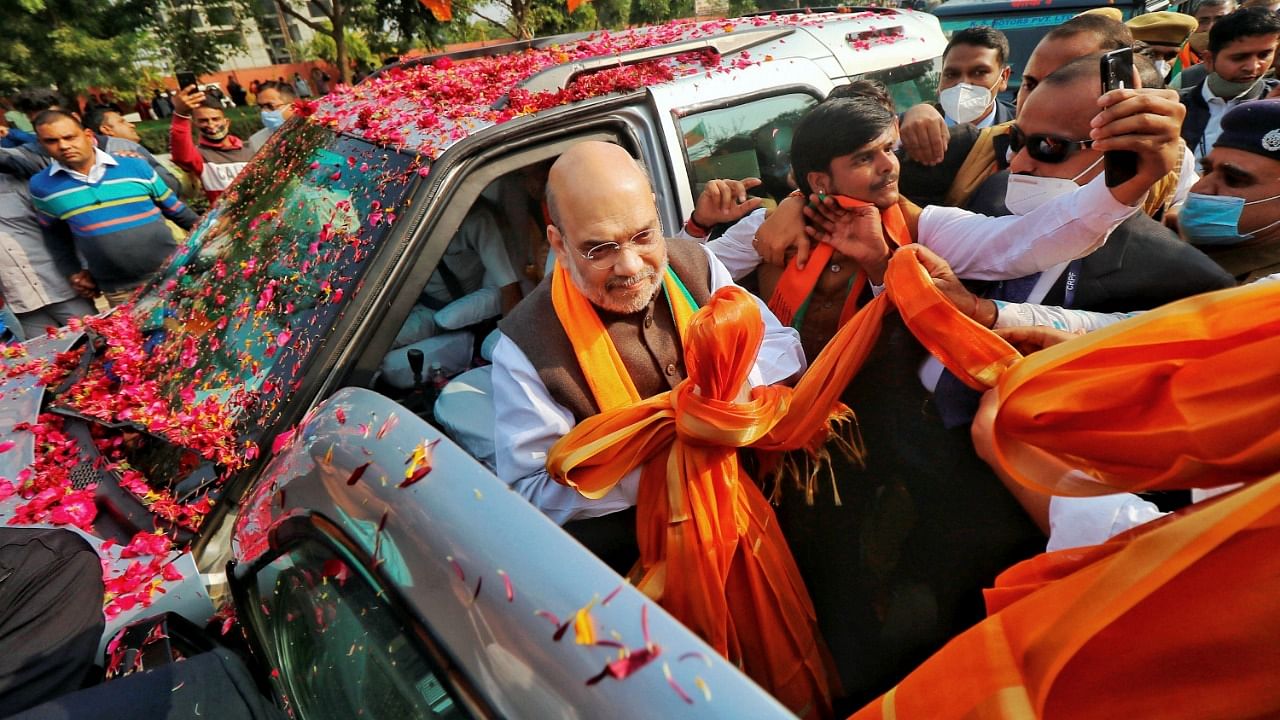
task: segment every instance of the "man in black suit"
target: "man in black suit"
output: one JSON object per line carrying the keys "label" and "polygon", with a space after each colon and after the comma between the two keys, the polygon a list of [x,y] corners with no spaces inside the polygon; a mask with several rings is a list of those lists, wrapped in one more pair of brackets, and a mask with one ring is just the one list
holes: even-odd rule
{"label": "man in black suit", "polygon": [[979,129],[1012,120],[1014,116],[1014,104],[998,97],[1008,86],[1011,68],[1007,63],[1009,51],[1008,41],[1004,34],[988,26],[974,26],[957,31],[950,40],[944,51],[937,109],[943,113],[948,124],[970,124]]}
{"label": "man in black suit", "polygon": [[1271,65],[1280,35],[1280,17],[1265,8],[1241,8],[1217,21],[1209,32],[1209,43],[1205,65],[1208,74],[1203,81],[1183,88],[1179,97],[1188,110],[1182,129],[1182,136],[1198,161],[1207,157],[1220,133],[1222,118],[1228,110],[1244,102],[1261,98],[1280,85],[1280,81],[1263,78]]}

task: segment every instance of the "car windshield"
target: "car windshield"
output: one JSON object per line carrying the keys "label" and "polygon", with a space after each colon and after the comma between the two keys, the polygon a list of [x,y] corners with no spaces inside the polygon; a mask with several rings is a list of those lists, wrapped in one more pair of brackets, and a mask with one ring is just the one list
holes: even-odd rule
{"label": "car windshield", "polygon": [[213,398],[236,423],[240,435],[268,426],[332,330],[359,283],[366,266],[401,209],[421,161],[413,156],[369,144],[309,122],[297,122],[284,129],[205,217],[167,268],[135,305],[133,316],[145,339],[145,348],[158,365],[158,393],[171,405],[189,407]]}
{"label": "car windshield", "polygon": [[[958,30],[975,26],[990,26],[1004,34],[1010,44],[1009,65],[1013,67],[1007,92],[1010,99],[1016,94],[1028,59],[1041,38],[1053,28],[1071,19],[1085,8],[1072,8],[1067,10],[1032,12],[1015,10],[1003,15],[979,14],[960,16],[940,17],[943,32],[949,38]],[[1132,8],[1116,6],[1128,20],[1132,15]]]}

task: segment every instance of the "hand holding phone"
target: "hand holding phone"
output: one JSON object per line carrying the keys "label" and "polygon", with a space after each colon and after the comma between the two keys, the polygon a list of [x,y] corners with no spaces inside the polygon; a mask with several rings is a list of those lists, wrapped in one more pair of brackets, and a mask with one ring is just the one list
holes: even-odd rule
{"label": "hand holding phone", "polygon": [[[1100,71],[1103,93],[1117,89],[1134,87],[1134,76],[1133,51],[1129,48],[1123,48],[1105,54],[1100,60]],[[1105,182],[1107,187],[1116,187],[1132,179],[1137,175],[1138,165],[1138,155],[1131,151],[1108,151],[1104,153]]]}
{"label": "hand holding phone", "polygon": [[176,77],[178,84],[178,89],[181,90],[194,85],[198,85],[198,81],[195,73],[188,71],[180,71],[176,73]]}

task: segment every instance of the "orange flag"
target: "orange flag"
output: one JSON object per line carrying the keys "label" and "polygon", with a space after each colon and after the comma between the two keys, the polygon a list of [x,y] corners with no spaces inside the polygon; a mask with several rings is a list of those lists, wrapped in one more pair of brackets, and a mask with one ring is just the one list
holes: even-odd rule
{"label": "orange flag", "polygon": [[451,0],[420,0],[421,4],[430,11],[436,20],[440,22],[448,22],[452,20]]}

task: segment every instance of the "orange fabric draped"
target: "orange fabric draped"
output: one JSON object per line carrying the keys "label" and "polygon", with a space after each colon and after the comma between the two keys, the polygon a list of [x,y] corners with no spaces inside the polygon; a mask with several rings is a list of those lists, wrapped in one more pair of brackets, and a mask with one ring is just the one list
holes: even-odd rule
{"label": "orange fabric draped", "polygon": [[[809,298],[834,254],[834,247],[827,243],[819,243],[814,247],[806,267],[802,270],[798,268],[795,258],[791,260],[783,272],[767,305],[783,325],[792,326],[797,315]],[[881,213],[881,220],[885,235],[891,247],[900,247],[913,241],[900,204],[896,204]],[[852,283],[840,319],[841,324],[847,322],[857,309],[857,299],[866,287],[866,275],[859,270]],[[832,195],[833,199],[845,210],[872,206],[866,202],[842,195]]]}
{"label": "orange fabric draped", "polygon": [[[1015,351],[988,341],[989,331],[958,314],[949,317],[935,310],[944,300],[909,249],[894,254],[887,275],[892,291],[873,300],[844,325],[793,390],[782,386],[754,387],[746,401],[737,402],[764,336],[757,304],[740,287],[721,288],[689,324],[683,341],[688,377],[675,390],[629,404],[597,403],[607,410],[580,423],[551,449],[547,464],[549,475],[592,499],[604,496],[633,468],[643,466],[637,501],[637,535],[641,553],[638,586],[796,712],[809,707],[817,716],[829,715],[837,681],[817,632],[813,607],[766,497],[739,465],[737,448],[746,447],[776,453],[800,448],[820,457],[849,412],[837,399],[873,348],[892,294],[907,308],[908,320],[929,338],[966,339],[976,350],[956,355],[954,370],[963,377],[987,376],[991,366]],[[588,346],[604,329],[592,329],[592,307],[562,275],[553,281],[553,301],[574,309],[558,313],[576,348]],[[594,392],[626,370],[600,350],[577,354]]]}
{"label": "orange fabric draped", "polygon": [[1033,355],[1013,366],[998,382],[999,408],[993,428],[998,465],[1018,482],[1044,492],[1077,495],[1246,483],[1244,488],[1135,529],[1098,546],[1046,553],[1003,572],[987,596],[989,617],[948,644],[883,697],[856,714],[854,718],[962,718],[1271,717],[1280,714],[1280,555],[1274,552],[1280,534],[1280,282],[1242,287],[1186,299]]}
{"label": "orange fabric draped", "polygon": [[739,467],[736,448],[753,444],[768,434],[790,409],[792,390],[782,387],[755,388],[748,402],[734,402],[752,367],[764,334],[758,308],[743,289],[732,287],[720,289],[690,323],[684,340],[688,378],[671,391],[586,419],[552,448],[547,466],[553,477],[589,497],[602,497],[631,469],[644,464],[637,501],[637,534],[641,554],[636,585],[732,661],[742,664],[750,675],[794,711],[829,717],[836,678],[817,633],[812,604],[765,496]]}
{"label": "orange fabric draped", "polygon": [[[593,306],[572,283],[567,274],[558,261],[554,264],[551,290],[553,305],[557,318],[565,328],[577,358],[599,408],[604,411],[626,406],[641,399],[611,339],[605,330]],[[682,338],[694,313],[694,301],[669,267],[664,274],[664,290],[673,313],[676,327]]]}
{"label": "orange fabric draped", "polygon": [[1192,297],[1029,356],[1000,381],[1001,408],[995,448],[1002,466],[1021,483],[1048,494],[1101,495],[1119,487],[1134,491],[1207,487],[1258,480],[1280,469],[1280,283],[1271,282]]}

